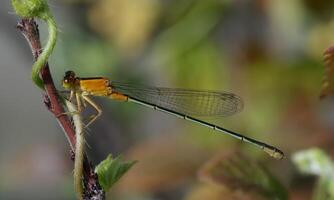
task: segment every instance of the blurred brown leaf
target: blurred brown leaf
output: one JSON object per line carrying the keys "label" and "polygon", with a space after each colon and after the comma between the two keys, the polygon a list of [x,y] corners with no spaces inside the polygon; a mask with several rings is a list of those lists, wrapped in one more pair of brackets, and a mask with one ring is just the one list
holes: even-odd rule
{"label": "blurred brown leaf", "polygon": [[260,200],[265,200],[264,198],[259,195],[255,193],[245,193],[242,191],[233,192],[223,187],[211,184],[203,184],[193,187],[192,189],[186,196],[184,199],[187,200],[201,200],[205,199],[214,200],[220,200],[224,199],[229,200],[231,199],[236,200],[255,200],[253,199]]}
{"label": "blurred brown leaf", "polygon": [[152,193],[164,191],[176,188],[194,177],[198,168],[206,158],[210,156],[210,151],[198,147],[188,141],[191,141],[180,136],[166,134],[161,136],[148,140],[133,146],[127,154],[127,159],[131,160],[135,159],[139,161],[122,179],[115,187],[115,191],[122,193],[129,193],[133,192],[138,193]]}
{"label": "blurred brown leaf", "polygon": [[290,186],[289,191],[289,199],[292,200],[311,200],[312,198],[312,194],[314,189],[314,183],[313,183],[309,181],[305,181],[305,180],[301,183],[295,184]]}
{"label": "blurred brown leaf", "polygon": [[[275,178],[268,172],[266,168],[254,160],[248,158],[239,153],[231,152],[233,153],[223,153],[219,154],[215,157],[206,163],[201,169],[198,174],[200,179],[205,182],[222,186],[231,190],[235,192],[241,192],[246,193],[254,197],[250,199],[258,199],[261,197],[265,199],[270,198],[287,199],[287,195],[285,190]],[[256,197],[252,195],[256,193]]]}
{"label": "blurred brown leaf", "polygon": [[308,148],[314,146],[324,147],[328,146],[332,146],[332,142],[333,138],[332,130],[324,126],[323,121],[319,120],[318,116],[317,111],[314,107],[318,104],[318,100],[314,98],[310,98],[308,93],[306,91],[297,88],[293,98],[290,98],[288,103],[285,107],[284,111],[281,116],[280,123],[277,127],[282,134],[285,139],[284,142],[284,146],[285,152],[292,152],[301,149]]}
{"label": "blurred brown leaf", "polygon": [[320,98],[323,98],[329,95],[333,95],[334,93],[334,46],[332,46],[325,50],[324,55],[325,70],[325,74],[323,82],[322,89],[320,94]]}

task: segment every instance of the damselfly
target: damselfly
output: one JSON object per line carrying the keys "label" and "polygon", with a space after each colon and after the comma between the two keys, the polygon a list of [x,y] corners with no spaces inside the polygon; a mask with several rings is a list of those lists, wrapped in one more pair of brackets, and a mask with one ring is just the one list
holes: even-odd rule
{"label": "damselfly", "polygon": [[77,77],[73,71],[67,71],[62,82],[64,88],[70,90],[70,102],[75,97],[78,111],[81,112],[83,105],[89,104],[98,111],[87,124],[87,126],[93,122],[102,114],[102,110],[89,96],[101,96],[120,101],[137,103],[151,108],[157,110],[185,119],[210,128],[217,131],[227,134],[242,141],[247,142],[261,149],[276,159],[281,159],[285,156],[282,151],[275,147],[232,131],[193,117],[194,116],[200,117],[205,116],[229,116],[241,111],[243,107],[243,103],[240,97],[232,93],[215,91],[192,90],[155,87],[147,87],[113,81],[103,77],[95,77],[83,78]]}

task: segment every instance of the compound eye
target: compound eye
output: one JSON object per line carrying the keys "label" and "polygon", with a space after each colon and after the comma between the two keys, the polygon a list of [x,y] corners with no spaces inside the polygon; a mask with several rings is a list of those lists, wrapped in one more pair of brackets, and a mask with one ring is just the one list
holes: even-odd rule
{"label": "compound eye", "polygon": [[65,76],[68,77],[75,77],[75,73],[72,71],[67,71],[66,73],[65,71]]}

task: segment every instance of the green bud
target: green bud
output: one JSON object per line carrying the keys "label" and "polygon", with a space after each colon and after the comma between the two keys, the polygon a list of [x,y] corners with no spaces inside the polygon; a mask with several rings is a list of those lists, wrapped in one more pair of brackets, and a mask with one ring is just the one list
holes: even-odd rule
{"label": "green bud", "polygon": [[12,4],[16,13],[20,16],[24,18],[28,18],[37,17],[42,19],[46,19],[48,17],[49,13],[49,8],[46,0],[12,0]]}

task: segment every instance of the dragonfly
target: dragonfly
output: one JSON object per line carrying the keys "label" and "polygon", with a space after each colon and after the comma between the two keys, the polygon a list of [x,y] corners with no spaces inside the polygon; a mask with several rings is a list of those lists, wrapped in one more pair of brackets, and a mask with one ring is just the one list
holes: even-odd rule
{"label": "dragonfly", "polygon": [[200,117],[207,117],[230,116],[241,111],[243,107],[243,102],[241,98],[233,93],[218,91],[195,90],[174,88],[154,87],[143,86],[139,85],[112,81],[104,77],[77,77],[74,71],[67,71],[64,76],[62,83],[63,87],[70,92],[69,101],[75,101],[79,114],[88,104],[94,108],[96,112],[85,126],[88,126],[96,120],[102,113],[102,108],[93,101],[92,96],[100,96],[119,101],[136,103],[156,110],[164,112],[189,121],[199,124],[214,130],[231,136],[241,141],[246,142],[262,150],[274,158],[279,159],[284,158],[284,153],[276,147],[227,129],[197,118]]}

